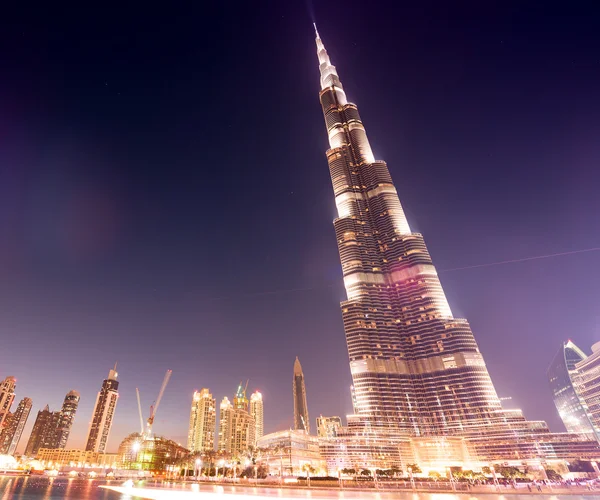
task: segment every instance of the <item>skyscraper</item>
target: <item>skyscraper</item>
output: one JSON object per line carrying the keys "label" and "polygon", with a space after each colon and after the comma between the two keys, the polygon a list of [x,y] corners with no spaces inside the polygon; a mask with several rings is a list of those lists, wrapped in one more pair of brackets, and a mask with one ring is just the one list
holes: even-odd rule
{"label": "skyscraper", "polygon": [[397,429],[401,434],[413,436],[457,434],[493,424],[501,411],[500,402],[467,320],[453,316],[422,235],[411,231],[386,164],[374,157],[356,105],[348,102],[335,67],[332,63],[317,32],[316,40],[321,79],[320,98],[330,144],[327,155],[338,214],[334,222],[347,298],[341,305],[356,399],[357,413],[375,425]]}
{"label": "skyscraper", "polygon": [[[592,345],[592,354],[579,361],[575,365],[575,373],[571,372],[573,379],[576,394],[580,396],[580,402],[585,414],[578,412],[572,411],[571,416],[573,419],[572,426],[580,429],[579,432],[585,432],[600,442],[600,341]],[[592,427],[593,433],[585,430],[590,423]],[[575,404],[573,410],[577,408]]]}
{"label": "skyscraper", "polygon": [[595,428],[586,402],[580,393],[577,365],[588,357],[570,340],[562,345],[548,369],[547,374],[555,406],[568,432],[585,434],[597,440],[600,432]]}
{"label": "skyscraper", "polygon": [[61,410],[59,413],[58,422],[56,430],[55,439],[53,448],[64,449],[66,445],[75,416],[80,398],[79,392],[71,390],[65,397]]}
{"label": "skyscraper", "polygon": [[293,386],[294,414],[294,430],[304,430],[307,434],[310,433],[310,428],[305,385],[304,377],[301,365],[297,356],[294,363]]}
{"label": "skyscraper", "polygon": [[25,455],[29,457],[34,457],[40,448],[56,448],[55,441],[56,432],[59,416],[59,412],[51,412],[47,404],[46,407],[38,412],[32,431],[25,450]]}
{"label": "skyscraper", "polygon": [[255,438],[257,442],[264,434],[264,411],[262,394],[258,391],[255,391],[250,398],[250,416],[254,419],[255,423]]}
{"label": "skyscraper", "polygon": [[219,440],[218,447],[219,451],[224,451],[239,456],[251,446],[255,446],[256,442],[255,434],[256,428],[256,424],[249,412],[246,390],[240,382],[232,405],[226,397],[222,401],[220,407],[219,436]]}
{"label": "skyscraper", "polygon": [[104,453],[106,448],[118,399],[118,389],[119,383],[117,380],[118,374],[116,370],[117,364],[110,370],[107,378],[103,381],[101,389],[98,393],[92,418],[90,425],[86,447],[86,451],[90,451]]}
{"label": "skyscraper", "polygon": [[15,452],[19,442],[25,425],[32,407],[32,400],[26,397],[20,401],[15,412],[11,414],[9,418],[5,422],[5,426],[0,433],[0,454],[6,454],[13,455]]}
{"label": "skyscraper", "polygon": [[8,416],[15,396],[16,380],[14,377],[10,376],[5,378],[3,382],[0,385],[0,430],[3,428],[5,420]]}
{"label": "skyscraper", "polygon": [[224,397],[220,404],[219,422],[218,439],[218,451],[230,451],[231,447],[231,427],[233,412],[233,406],[227,397]]}
{"label": "skyscraper", "polygon": [[187,447],[190,451],[197,452],[213,450],[214,444],[216,421],[216,401],[208,389],[204,388],[199,391],[194,392],[191,409],[188,436],[188,442]]}

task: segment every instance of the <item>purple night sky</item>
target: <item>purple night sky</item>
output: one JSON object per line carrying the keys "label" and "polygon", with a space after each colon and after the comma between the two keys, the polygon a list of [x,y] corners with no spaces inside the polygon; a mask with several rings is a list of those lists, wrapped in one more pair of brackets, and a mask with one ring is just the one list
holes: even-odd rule
{"label": "purple night sky", "polygon": [[[3,13],[0,49],[0,327],[2,346],[1,378],[14,374],[18,381],[16,400],[29,395],[35,404],[19,448],[24,448],[37,411],[47,404],[57,410],[70,388],[81,392],[81,402],[68,448],[83,447],[96,395],[110,368],[119,361],[120,397],[108,450],[115,450],[123,436],[139,429],[135,387],[140,388],[146,415],[167,369],[174,370],[155,423],[155,432],[185,443],[192,392],[207,386],[218,400],[232,396],[241,379],[264,394],[266,433],[292,425],[292,369],[298,355],[305,373],[310,417],[351,413],[349,368],[339,306],[344,294],[332,220],[335,208],[326,159],[327,138],[318,99],[319,83],[311,16],[303,2],[211,2],[178,7],[165,4],[103,10],[82,4],[65,12],[53,5]],[[318,27],[351,101],[358,103],[376,158],[387,160],[413,231],[423,232],[455,316],[469,319],[500,396],[513,396],[508,405],[522,407],[528,419],[546,419],[553,430],[561,430],[544,372],[563,339],[570,338],[586,351],[600,336],[600,251],[500,265],[447,271],[481,264],[600,247],[600,93],[600,45],[594,11],[562,3],[525,6],[524,2],[464,2],[458,7],[445,2],[399,6],[397,2],[318,2],[314,7]]]}

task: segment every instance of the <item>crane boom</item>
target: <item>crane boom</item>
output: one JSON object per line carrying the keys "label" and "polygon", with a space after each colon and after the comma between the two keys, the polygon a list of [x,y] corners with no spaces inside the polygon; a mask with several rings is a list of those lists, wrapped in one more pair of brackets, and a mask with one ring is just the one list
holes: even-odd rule
{"label": "crane boom", "polygon": [[147,431],[150,435],[151,430],[154,420],[156,414],[161,400],[163,395],[172,373],[172,370],[167,370],[161,387],[157,398],[155,404],[151,408],[151,412],[150,416],[147,421]]}
{"label": "crane boom", "polygon": [[140,397],[139,389],[136,387],[137,400],[138,406],[139,415],[141,428],[141,433],[143,436],[144,430],[144,426],[142,412]]}

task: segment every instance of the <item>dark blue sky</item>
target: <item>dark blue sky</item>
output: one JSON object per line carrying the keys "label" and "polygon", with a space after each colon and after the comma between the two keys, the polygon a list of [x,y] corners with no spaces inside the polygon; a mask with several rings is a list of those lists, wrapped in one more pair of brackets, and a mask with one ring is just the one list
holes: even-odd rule
{"label": "dark blue sky", "polygon": [[[69,447],[82,446],[98,389],[114,362],[119,360],[121,392],[110,448],[138,427],[135,387],[139,385],[145,408],[152,403],[166,369],[174,370],[155,425],[155,431],[185,441],[192,390],[208,386],[218,400],[232,395],[240,379],[264,393],[266,432],[292,425],[292,363],[298,354],[305,372],[310,416],[350,413],[350,378],[339,304],[344,295],[332,221],[335,209],[326,160],[327,139],[318,99],[318,69],[309,8],[301,1],[276,1],[127,7],[79,6],[60,11],[55,5],[3,13],[0,47],[0,326],[3,353],[0,376],[16,375],[19,397],[32,396],[35,412],[47,403],[57,409],[70,388],[83,395]],[[398,2],[316,2],[313,8],[322,37],[351,99],[359,105],[376,157],[387,160],[412,228],[423,233],[439,270],[600,246],[600,170],[600,39],[594,10],[563,4],[526,5],[522,2],[433,2],[403,6]],[[561,429],[545,379],[545,371],[561,341],[570,338],[586,350],[600,338],[600,251],[440,274],[454,314],[469,318],[500,396],[511,396],[531,419],[547,419],[553,429]]]}

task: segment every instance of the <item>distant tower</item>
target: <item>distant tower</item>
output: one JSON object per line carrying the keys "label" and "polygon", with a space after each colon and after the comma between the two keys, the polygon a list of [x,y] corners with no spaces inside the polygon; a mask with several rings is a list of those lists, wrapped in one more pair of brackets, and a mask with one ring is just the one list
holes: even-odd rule
{"label": "distant tower", "polygon": [[231,425],[233,413],[233,406],[227,397],[224,397],[220,404],[218,439],[218,451],[230,451],[231,447],[230,440],[231,442]]}
{"label": "distant tower", "polygon": [[262,395],[259,391],[255,391],[250,398],[250,415],[255,421],[255,440],[258,441],[264,434],[264,411]]}
{"label": "distant tower", "polygon": [[303,372],[298,358],[297,356],[294,364],[293,387],[294,411],[294,428],[297,430],[304,430],[307,434],[310,433],[309,417],[308,413],[305,384]]}
{"label": "distant tower", "polygon": [[88,434],[87,444],[85,450],[100,453],[105,453],[118,399],[118,389],[119,383],[117,380],[118,374],[116,370],[116,362],[114,368],[110,370],[107,378],[103,381],[101,389],[97,396],[93,415]]}
{"label": "distant tower", "polygon": [[53,448],[64,449],[66,445],[75,416],[80,398],[80,394],[76,390],[71,390],[65,397],[61,411],[59,412],[58,421]]}
{"label": "distant tower", "polygon": [[19,442],[25,425],[32,407],[32,400],[29,398],[23,398],[20,402],[16,410],[5,422],[5,426],[0,435],[0,454],[14,455]]}
{"label": "distant tower", "polygon": [[39,411],[25,450],[25,455],[34,458],[40,448],[57,448],[54,444],[54,440],[56,432],[56,426],[58,422],[59,412],[50,412],[48,404],[44,409]]}
{"label": "distant tower", "polygon": [[194,392],[190,415],[190,418],[187,447],[190,451],[195,452],[209,451],[214,449],[214,444],[216,421],[216,401],[207,387]]}
{"label": "distant tower", "polygon": [[0,429],[3,429],[4,422],[8,415],[14,399],[14,394],[16,386],[16,379],[11,376],[5,379],[0,385]]}
{"label": "distant tower", "polygon": [[248,401],[245,388],[240,382],[232,405],[226,397],[223,400],[220,407],[219,438],[218,450],[230,453],[235,456],[239,456],[251,446],[255,446],[256,442],[255,435],[256,425],[248,410]]}

